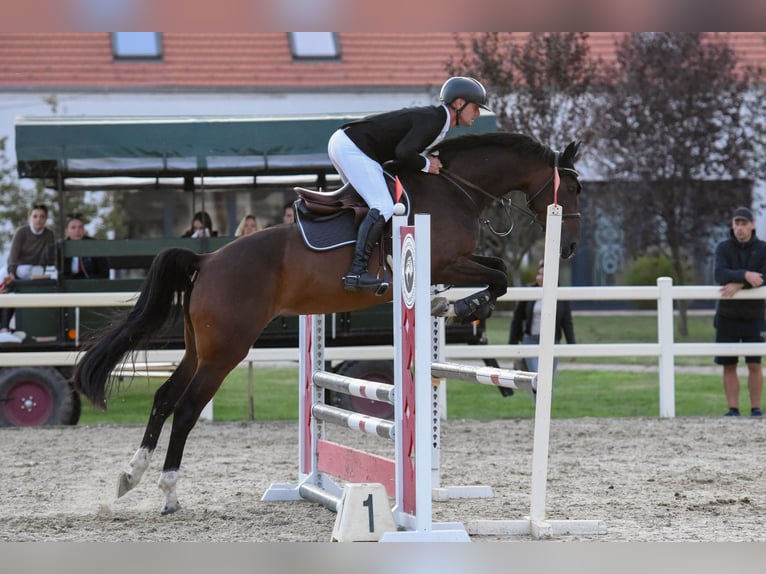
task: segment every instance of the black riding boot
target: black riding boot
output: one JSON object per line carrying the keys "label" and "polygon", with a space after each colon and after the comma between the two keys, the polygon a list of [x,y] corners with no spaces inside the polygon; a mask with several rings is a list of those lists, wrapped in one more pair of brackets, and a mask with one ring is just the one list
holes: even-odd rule
{"label": "black riding boot", "polygon": [[386,222],[384,217],[374,208],[369,211],[360,225],[351,266],[347,274],[343,277],[344,289],[351,291],[362,290],[375,291],[378,296],[385,293],[389,286],[388,282],[379,279],[368,272],[368,264],[373,248],[380,238]]}

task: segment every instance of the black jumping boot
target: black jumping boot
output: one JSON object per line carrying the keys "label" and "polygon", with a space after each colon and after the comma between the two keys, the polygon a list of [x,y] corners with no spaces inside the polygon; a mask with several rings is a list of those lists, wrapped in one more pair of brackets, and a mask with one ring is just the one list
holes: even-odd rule
{"label": "black jumping boot", "polygon": [[364,290],[375,291],[376,295],[382,295],[388,290],[389,283],[372,275],[368,271],[368,264],[373,248],[380,238],[386,223],[385,218],[374,208],[369,211],[360,225],[351,266],[347,274],[343,277],[344,289],[349,291]]}

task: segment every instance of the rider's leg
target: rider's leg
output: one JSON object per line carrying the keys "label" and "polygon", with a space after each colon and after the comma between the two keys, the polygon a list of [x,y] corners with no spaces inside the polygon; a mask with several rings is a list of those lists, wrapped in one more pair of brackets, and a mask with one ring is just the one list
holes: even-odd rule
{"label": "rider's leg", "polygon": [[375,291],[382,295],[387,289],[389,283],[369,274],[368,265],[373,248],[380,238],[386,223],[384,217],[374,208],[369,211],[360,225],[351,266],[347,274],[343,277],[344,289],[353,291],[359,289]]}
{"label": "rider's leg", "polygon": [[351,266],[348,273],[344,277],[344,288],[348,290],[362,289],[375,291],[382,295],[387,288],[387,283],[368,273],[369,258],[375,245],[380,238],[385,224],[393,214],[393,203],[385,181],[382,168],[379,163],[370,158],[360,150],[342,130],[337,130],[330,139],[328,150],[330,158],[344,181],[349,181],[371,209],[360,225]]}

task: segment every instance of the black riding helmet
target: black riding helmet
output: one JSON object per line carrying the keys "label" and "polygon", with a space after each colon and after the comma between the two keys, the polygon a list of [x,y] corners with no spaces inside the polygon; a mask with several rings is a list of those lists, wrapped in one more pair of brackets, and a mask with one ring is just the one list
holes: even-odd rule
{"label": "black riding helmet", "polygon": [[[439,100],[448,105],[452,103],[456,98],[461,98],[470,103],[474,103],[483,109],[491,111],[487,104],[487,92],[481,83],[475,79],[467,77],[456,76],[448,79],[441,88]],[[462,111],[462,107],[459,111],[458,112]]]}

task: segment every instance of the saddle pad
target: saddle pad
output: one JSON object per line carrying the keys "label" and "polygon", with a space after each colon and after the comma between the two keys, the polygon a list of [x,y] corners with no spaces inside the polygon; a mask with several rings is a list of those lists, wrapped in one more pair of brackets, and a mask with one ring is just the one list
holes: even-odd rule
{"label": "saddle pad", "polygon": [[322,217],[322,221],[315,221],[305,217],[301,217],[301,209],[295,209],[296,221],[306,246],[310,249],[317,251],[324,251],[355,243],[357,235],[353,210],[344,210],[335,215]]}

